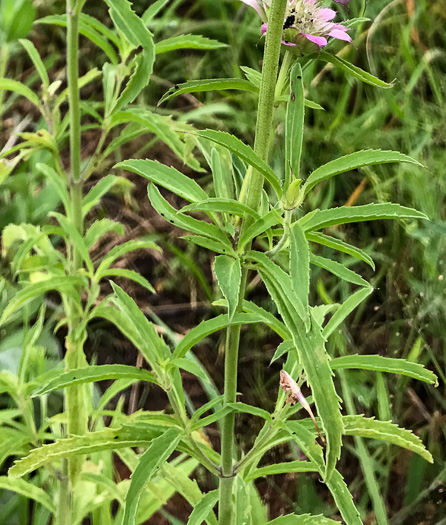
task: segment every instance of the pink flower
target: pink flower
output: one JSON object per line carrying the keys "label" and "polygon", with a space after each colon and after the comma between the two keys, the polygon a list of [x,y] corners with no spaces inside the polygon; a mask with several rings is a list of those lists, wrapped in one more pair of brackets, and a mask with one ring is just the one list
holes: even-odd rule
{"label": "pink flower", "polygon": [[[326,8],[320,6],[319,0],[288,0],[288,4],[286,9],[283,28],[284,30],[284,44],[290,46],[294,46],[298,45],[298,41],[303,37],[321,48],[327,45],[327,38],[331,37],[351,43],[351,38],[347,33],[348,29],[341,24],[334,23],[332,21],[336,15],[336,11]],[[262,34],[265,34],[268,26],[267,21],[268,12],[270,7],[270,0],[241,0],[241,1],[254,8],[264,22],[261,27]],[[346,4],[351,0],[334,0],[339,3]]]}

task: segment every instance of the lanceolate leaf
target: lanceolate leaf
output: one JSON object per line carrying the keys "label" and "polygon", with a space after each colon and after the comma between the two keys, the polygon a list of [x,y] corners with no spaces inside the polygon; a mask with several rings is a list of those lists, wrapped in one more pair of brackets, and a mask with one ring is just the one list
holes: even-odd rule
{"label": "lanceolate leaf", "polygon": [[360,355],[354,354],[335,358],[330,361],[330,365],[333,370],[338,369],[360,369],[399,374],[432,384],[437,384],[437,378],[435,374],[420,364],[402,359],[392,358],[376,355]]}
{"label": "lanceolate leaf", "polygon": [[257,468],[252,471],[245,477],[244,476],[245,481],[252,481],[257,478],[286,473],[311,472],[317,472],[318,470],[317,466],[311,461],[305,461],[297,460],[283,463],[279,463],[271,465],[264,467]]}
{"label": "lanceolate leaf", "polygon": [[[134,379],[142,381],[146,381],[157,384],[158,382],[153,374],[146,370],[130,366],[114,364],[112,365],[91,365],[87,368],[78,369],[67,372],[61,370],[58,376],[49,381],[47,384],[34,393],[32,397],[40,396],[75,384],[79,384],[114,379]],[[39,385],[39,378],[36,378],[35,383]]]}
{"label": "lanceolate leaf", "polygon": [[218,41],[201,36],[201,35],[186,34],[165,39],[156,44],[156,54],[158,54],[174,50],[183,49],[198,49],[205,50],[216,49],[228,46],[227,45]]}
{"label": "lanceolate leaf", "polygon": [[34,449],[25,457],[17,461],[9,470],[8,475],[13,478],[17,478],[21,477],[45,464],[58,459],[75,455],[90,454],[96,452],[121,448],[141,446],[147,445],[155,437],[157,437],[162,433],[158,430],[150,432],[146,428],[143,433],[139,430],[135,431],[125,428],[118,429],[108,429],[101,431],[90,433],[84,436],[78,436],[71,438],[58,440],[54,443]]}
{"label": "lanceolate leaf", "polygon": [[151,183],[148,187],[148,194],[152,205],[158,213],[171,223],[189,232],[208,237],[212,239],[217,239],[228,246],[228,253],[232,252],[233,249],[231,244],[226,236],[219,228],[212,224],[207,223],[188,216],[177,211],[162,197],[158,189]]}
{"label": "lanceolate leaf", "polygon": [[22,83],[11,79],[0,78],[0,90],[12,91],[27,98],[31,102],[43,113],[43,109],[40,103],[40,99],[32,90]]}
{"label": "lanceolate leaf", "polygon": [[144,486],[153,478],[157,471],[173,452],[177,446],[180,439],[180,435],[177,429],[170,429],[162,435],[151,442],[149,447],[140,459],[136,468],[131,476],[131,482],[126,496],[123,521],[124,525],[135,525],[139,501]]}
{"label": "lanceolate leaf", "polygon": [[375,265],[371,257],[367,253],[362,250],[339,239],[334,237],[319,233],[307,232],[306,236],[308,240],[322,245],[342,252],[357,258],[365,262],[375,269]]}
{"label": "lanceolate leaf", "polygon": [[317,412],[321,418],[321,423],[327,435],[326,465],[323,478],[328,482],[334,471],[336,462],[340,455],[341,443],[341,437],[343,429],[338,397],[333,382],[333,374],[329,365],[329,357],[325,349],[324,340],[316,322],[311,318],[307,319],[305,325],[302,320],[306,317],[298,313],[297,306],[300,302],[292,291],[291,278],[264,254],[256,253],[254,258],[250,251],[250,255],[258,264],[258,270],[285,323],[290,330],[296,348],[298,352],[298,361],[304,368],[308,382],[311,388],[316,406]]}
{"label": "lanceolate leaf", "polygon": [[120,277],[131,280],[137,283],[152,293],[156,293],[156,291],[149,281],[143,276],[136,271],[123,268],[112,268],[105,271],[102,275],[104,277]]}
{"label": "lanceolate leaf", "polygon": [[290,235],[290,273],[293,289],[301,301],[306,311],[309,309],[309,296],[310,274],[310,249],[305,234],[297,221],[291,228]]}
{"label": "lanceolate leaf", "polygon": [[[337,470],[334,470],[330,479],[325,479],[326,484],[332,495],[346,525],[363,525],[359,514],[354,504],[352,496],[341,475]],[[300,422],[294,421],[287,421],[286,428],[290,433],[304,453],[317,468],[322,477],[324,475],[324,462],[321,447],[315,443],[314,434]],[[314,424],[312,428],[314,431]]]}
{"label": "lanceolate leaf", "polygon": [[412,451],[418,454],[430,463],[434,463],[431,454],[425,448],[420,439],[410,431],[399,427],[391,422],[376,421],[374,418],[366,418],[361,415],[356,416],[343,416],[345,434],[372,438],[389,442]]}
{"label": "lanceolate leaf", "polygon": [[345,266],[333,260],[318,256],[312,254],[310,258],[312,264],[314,264],[332,273],[341,279],[354,284],[361,286],[369,287],[369,283],[360,276]]}
{"label": "lanceolate leaf", "polygon": [[214,272],[219,286],[223,295],[227,299],[228,305],[228,320],[231,322],[235,314],[239,299],[239,295],[241,280],[241,267],[239,259],[224,255],[220,255],[215,258],[214,265]]}
{"label": "lanceolate leaf", "polygon": [[82,206],[82,210],[84,215],[86,215],[90,209],[99,204],[102,197],[107,193],[114,187],[118,185],[133,186],[128,180],[123,177],[112,175],[106,175],[95,185],[94,185],[83,199]]}
{"label": "lanceolate leaf", "polygon": [[201,525],[207,518],[218,500],[219,494],[219,490],[215,490],[208,492],[194,508],[188,520],[187,525]]}
{"label": "lanceolate leaf", "polygon": [[7,320],[10,315],[22,305],[33,298],[37,296],[53,290],[55,290],[61,293],[68,293],[76,287],[84,285],[85,283],[84,279],[80,277],[66,276],[51,276],[49,279],[26,285],[23,289],[16,293],[4,310],[0,319],[0,326]]}
{"label": "lanceolate leaf", "polygon": [[114,168],[123,169],[135,173],[169,190],[190,202],[195,202],[202,201],[208,198],[206,192],[193,180],[172,167],[169,167],[156,161],[150,160],[129,160],[118,163]]}
{"label": "lanceolate leaf", "polygon": [[224,147],[246,162],[261,173],[265,178],[271,184],[277,195],[280,199],[282,191],[280,180],[271,168],[259,157],[255,154],[252,148],[244,143],[234,136],[227,133],[208,129],[195,133],[200,137],[207,139]]}
{"label": "lanceolate leaf", "polygon": [[206,337],[215,332],[226,328],[229,324],[235,325],[238,324],[254,324],[262,321],[263,320],[256,315],[252,314],[235,314],[230,324],[229,317],[225,314],[209,320],[203,321],[188,332],[175,349],[173,356],[175,358],[183,357],[187,352],[187,351]]}
{"label": "lanceolate leaf", "polygon": [[127,0],[105,0],[105,1],[109,7],[111,17],[114,23],[122,32],[130,43],[136,48],[140,46],[146,49],[150,49],[153,45],[152,37],[151,34],[140,17],[138,17],[132,9],[131,3]]}
{"label": "lanceolate leaf", "polygon": [[394,85],[385,82],[345,60],[335,55],[323,51],[311,56],[317,59],[323,60],[323,61],[331,63],[335,66],[345,71],[361,81],[376,87],[385,88],[390,88]]}
{"label": "lanceolate leaf", "polygon": [[306,215],[299,221],[305,232],[325,228],[333,225],[382,219],[412,218],[425,219],[429,218],[425,214],[416,210],[392,203],[374,203],[365,205],[349,207],[345,206],[326,210],[317,210],[313,213]]}
{"label": "lanceolate leaf", "polygon": [[416,160],[408,156],[398,152],[393,151],[371,150],[360,151],[341,157],[318,168],[310,174],[303,187],[305,195],[317,184],[341,173],[347,172],[367,166],[382,164],[402,162],[414,164],[423,168],[423,165]]}
{"label": "lanceolate leaf", "polygon": [[312,515],[308,514],[302,515],[291,514],[289,515],[285,515],[268,522],[266,525],[335,525],[340,522],[332,520],[321,515]]}
{"label": "lanceolate leaf", "polygon": [[245,91],[258,92],[258,88],[254,87],[249,81],[233,78],[235,79],[209,79],[195,80],[180,84],[175,86],[165,93],[158,103],[159,105],[174,97],[184,94],[190,93],[221,90],[241,90]]}
{"label": "lanceolate leaf", "polygon": [[242,234],[239,240],[239,245],[238,247],[239,251],[243,252],[246,245],[256,237],[268,230],[273,226],[277,224],[282,222],[282,218],[276,210],[272,209],[265,215],[259,219],[249,226],[247,230]]}
{"label": "lanceolate leaf", "polygon": [[226,213],[241,216],[243,217],[245,214],[250,215],[256,220],[260,218],[256,211],[244,204],[232,199],[216,198],[207,198],[199,202],[188,205],[181,209],[181,213],[187,212],[198,211],[211,212]]}
{"label": "lanceolate leaf", "polygon": [[[344,431],[344,435],[359,436],[385,441],[399,446],[408,449],[424,458],[428,462],[433,463],[433,459],[431,455],[424,446],[420,438],[407,429],[401,428],[389,421],[379,421],[372,418],[367,418],[362,415],[355,415],[351,416],[343,416]],[[300,420],[299,424],[303,426],[314,434],[314,428],[310,419]]]}
{"label": "lanceolate leaf", "polygon": [[117,246],[111,249],[99,265],[97,269],[97,275],[102,275],[103,273],[113,262],[127,253],[137,250],[148,249],[160,251],[160,249],[153,241],[140,239],[141,240],[132,240]]}
{"label": "lanceolate leaf", "polygon": [[290,99],[287,105],[287,110],[285,124],[285,188],[287,189],[291,181],[299,178],[300,170],[300,162],[301,158],[304,129],[304,118],[305,114],[304,107],[304,91],[302,77],[302,68],[297,60],[290,73],[291,86]]}
{"label": "lanceolate leaf", "polygon": [[4,476],[0,476],[0,489],[12,491],[23,496],[28,499],[31,499],[47,508],[51,513],[56,514],[56,507],[52,497],[41,488],[27,481],[20,479],[15,479]]}
{"label": "lanceolate leaf", "polygon": [[345,319],[355,308],[373,292],[373,288],[368,286],[358,290],[349,297],[336,311],[322,331],[322,335],[326,340],[333,332]]}
{"label": "lanceolate leaf", "polygon": [[200,246],[208,250],[213,251],[220,254],[228,254],[236,256],[235,250],[229,248],[229,247],[226,243],[222,243],[221,240],[210,239],[210,238],[198,235],[185,235],[181,238]]}

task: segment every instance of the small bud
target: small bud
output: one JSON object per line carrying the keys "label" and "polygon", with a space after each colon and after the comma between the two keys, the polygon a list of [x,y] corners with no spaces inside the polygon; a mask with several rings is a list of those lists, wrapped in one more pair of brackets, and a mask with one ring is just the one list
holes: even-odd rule
{"label": "small bud", "polygon": [[289,186],[287,191],[283,207],[288,210],[294,209],[298,207],[302,203],[303,197],[301,192],[300,187],[302,183],[302,179],[294,179]]}

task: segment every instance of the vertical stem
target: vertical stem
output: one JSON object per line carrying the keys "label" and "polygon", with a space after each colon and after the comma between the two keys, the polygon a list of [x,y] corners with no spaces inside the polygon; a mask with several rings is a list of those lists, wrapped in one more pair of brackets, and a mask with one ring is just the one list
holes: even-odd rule
{"label": "vertical stem", "polygon": [[[3,45],[0,49],[0,78],[1,78],[5,77],[7,65],[9,57],[9,48],[8,44],[3,44]],[[0,89],[0,118],[2,115],[3,111],[3,107],[4,91]]]}
{"label": "vertical stem", "polygon": [[[81,151],[80,105],[78,83],[79,74],[78,65],[79,15],[80,9],[77,0],[67,0],[67,68],[69,103],[70,133],[70,160],[71,170],[68,179],[69,190],[71,198],[71,218],[75,226],[82,236],[84,230],[82,207]],[[81,304],[75,299],[69,297],[67,314],[69,327],[66,342],[65,366],[67,370],[84,366],[85,360],[83,347],[85,335],[80,328],[80,312]],[[87,433],[88,423],[85,394],[85,389],[82,384],[65,389],[65,404],[68,421],[67,430],[68,436],[81,435]],[[58,525],[68,525],[71,521],[71,512],[75,491],[75,486],[81,471],[83,459],[77,455],[68,460],[69,485],[62,479],[59,496],[61,501],[68,503],[68,510],[58,515]],[[77,248],[73,246],[69,252],[71,258],[70,271],[73,275],[77,274],[82,267],[82,259]],[[66,475],[66,465],[63,469]]]}
{"label": "vertical stem", "polygon": [[[269,16],[259,96],[258,110],[254,150],[257,155],[266,161],[268,154],[268,146],[271,134],[275,88],[276,84],[284,19],[287,0],[272,0]],[[220,481],[219,506],[219,524],[224,525],[233,525],[233,515],[232,493],[235,475],[233,471],[234,463],[234,412],[224,418],[222,426],[222,446],[221,450],[222,464],[222,475]],[[241,325],[234,326],[230,325],[227,330],[225,360],[224,404],[235,402],[236,398],[237,384],[238,354]],[[263,176],[253,169],[249,182],[247,193],[246,204],[252,208],[257,209],[260,201],[263,187]],[[243,268],[237,311],[241,311],[246,290],[247,276],[247,269]],[[245,217],[242,226],[242,231],[246,229],[251,222],[250,218]]]}

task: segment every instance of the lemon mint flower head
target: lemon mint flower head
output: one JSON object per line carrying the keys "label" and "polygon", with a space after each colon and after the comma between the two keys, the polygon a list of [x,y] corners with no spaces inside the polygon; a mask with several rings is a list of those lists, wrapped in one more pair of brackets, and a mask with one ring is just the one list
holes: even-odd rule
{"label": "lemon mint flower head", "polygon": [[[283,27],[284,31],[284,44],[290,46],[296,46],[302,43],[303,38],[317,45],[321,48],[327,45],[327,38],[330,37],[348,42],[352,39],[347,33],[347,28],[341,24],[332,22],[337,12],[331,9],[322,7],[319,0],[288,0],[285,15]],[[268,26],[267,19],[271,0],[240,0],[244,3],[254,8],[264,22],[261,27],[262,34],[265,34]],[[334,0],[345,5],[349,3],[349,0]]]}

